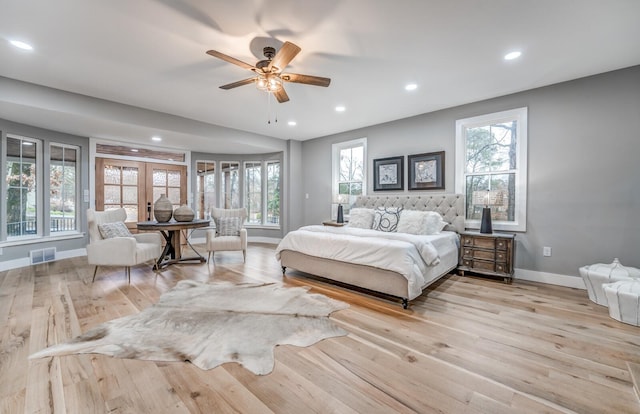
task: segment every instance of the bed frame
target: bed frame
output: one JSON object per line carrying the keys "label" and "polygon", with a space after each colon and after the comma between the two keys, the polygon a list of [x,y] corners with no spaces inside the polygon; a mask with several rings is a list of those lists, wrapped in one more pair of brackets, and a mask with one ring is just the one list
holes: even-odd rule
{"label": "bed frame", "polygon": [[[368,266],[311,256],[291,250],[283,250],[280,255],[280,259],[284,276],[287,267],[334,281],[390,296],[400,298],[404,309],[408,308],[409,300],[407,279],[401,274],[391,271]],[[358,197],[352,208],[401,207],[408,210],[437,211],[448,224],[445,230],[460,232],[464,231],[464,197],[460,194],[418,195],[416,196],[362,196]],[[448,273],[455,268],[457,264],[423,285],[422,290]],[[366,277],[361,276],[366,273]]]}

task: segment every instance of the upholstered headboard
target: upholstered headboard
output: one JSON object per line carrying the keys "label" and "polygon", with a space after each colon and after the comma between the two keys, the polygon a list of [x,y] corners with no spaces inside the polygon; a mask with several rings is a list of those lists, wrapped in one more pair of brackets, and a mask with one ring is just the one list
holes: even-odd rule
{"label": "upholstered headboard", "polygon": [[411,210],[430,211],[437,211],[449,225],[445,230],[461,232],[465,230],[465,223],[464,219],[465,213],[464,196],[461,194],[433,194],[431,195],[407,196],[359,196],[356,200],[352,207],[366,208],[389,207],[400,207]]}

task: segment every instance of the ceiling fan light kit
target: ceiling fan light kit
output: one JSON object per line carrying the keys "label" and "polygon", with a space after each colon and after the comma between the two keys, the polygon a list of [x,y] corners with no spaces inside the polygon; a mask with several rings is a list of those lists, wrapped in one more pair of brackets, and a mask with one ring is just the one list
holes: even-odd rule
{"label": "ceiling fan light kit", "polygon": [[298,83],[317,86],[328,87],[330,83],[331,79],[317,76],[287,73],[282,72],[286,67],[302,49],[296,45],[287,41],[283,45],[277,53],[275,48],[267,46],[263,49],[263,53],[266,59],[258,62],[254,66],[222,53],[215,50],[210,50],[206,52],[209,55],[252,71],[257,75],[254,77],[220,86],[220,88],[226,90],[253,83],[255,83],[257,89],[273,94],[279,103],[288,102],[289,98],[284,88],[283,82],[287,82]]}

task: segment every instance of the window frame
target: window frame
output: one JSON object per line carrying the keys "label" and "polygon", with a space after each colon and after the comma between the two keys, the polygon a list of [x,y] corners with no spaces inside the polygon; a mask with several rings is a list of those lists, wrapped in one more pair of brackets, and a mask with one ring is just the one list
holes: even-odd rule
{"label": "window frame", "polygon": [[[368,163],[367,154],[367,137],[341,142],[332,144],[332,181],[331,196],[329,200],[331,207],[331,218],[336,217],[337,213],[337,205],[333,201],[334,195],[338,195],[340,182],[339,180],[340,174],[340,152],[345,149],[351,149],[359,147],[363,147],[363,168],[362,191],[363,196],[367,194]],[[350,207],[355,200],[347,200],[349,201],[342,206],[345,208],[345,219],[346,217],[348,220]]]}
{"label": "window frame", "polygon": [[[270,164],[279,164],[278,187],[281,190],[282,176],[282,162],[279,160],[271,160],[247,160],[242,163],[243,195],[242,202],[243,207],[248,209],[248,196],[247,167],[248,164],[260,164],[260,191],[261,209],[260,207],[261,218],[260,223],[251,223],[247,220],[244,225],[249,228],[268,228],[272,229],[276,228],[280,228],[281,216],[278,216],[278,223],[269,223],[267,219],[268,215],[268,204],[269,200],[268,187],[268,168]],[[281,211],[281,204],[278,209]]]}
{"label": "window frame", "polygon": [[57,232],[51,232],[51,206],[50,201],[51,185],[50,186],[51,176],[49,175],[48,185],[49,201],[49,221],[47,227],[49,230],[49,235],[60,235],[75,234],[80,232],[80,210],[78,207],[82,202],[80,187],[81,171],[80,167],[81,161],[81,148],[76,145],[67,144],[55,142],[49,142],[49,165],[47,171],[51,172],[52,161],[51,158],[51,148],[55,146],[76,151],[75,174],[75,181],[74,185],[75,197],[75,204],[74,213],[75,227],[73,230],[69,230]]}
{"label": "window frame", "polygon": [[[244,198],[243,203],[245,209],[247,210],[247,217],[245,223],[248,226],[260,226],[264,224],[265,208],[264,198],[265,194],[264,178],[265,172],[264,168],[266,163],[263,161],[243,161]],[[253,212],[250,208],[250,195],[259,194],[259,211],[260,217],[259,222],[251,222],[250,217]],[[259,169],[260,182],[258,188],[254,188],[253,182],[248,178],[249,171],[253,171],[255,169]]]}
{"label": "window frame", "polygon": [[[478,174],[466,174],[466,145],[467,141],[466,130],[468,129],[516,120],[517,121],[516,132],[517,139],[516,146],[516,168],[512,170],[515,175],[515,208],[514,221],[505,221],[493,220],[493,230],[526,232],[527,194],[528,111],[527,106],[483,115],[456,120],[455,165],[455,192],[466,195],[465,187],[467,175],[480,175]],[[471,229],[480,229],[480,219],[466,219],[467,210],[465,202],[465,227]],[[488,172],[483,175],[503,174],[506,172]]]}
{"label": "window frame", "polygon": [[[196,179],[195,188],[194,210],[197,218],[211,220],[211,209],[217,207],[219,201],[218,168],[217,161],[200,159],[195,161],[195,173],[194,175]],[[214,185],[214,192],[213,190],[214,201],[213,205],[207,206],[203,201],[206,199],[205,194],[211,193],[211,191],[204,191],[204,189],[199,189],[199,181],[201,176],[198,170],[198,164],[204,164],[206,169],[208,165],[213,165]],[[200,202],[203,202],[203,210],[200,212]],[[205,175],[209,175],[208,170],[205,171]],[[202,194],[202,201],[200,198]]]}

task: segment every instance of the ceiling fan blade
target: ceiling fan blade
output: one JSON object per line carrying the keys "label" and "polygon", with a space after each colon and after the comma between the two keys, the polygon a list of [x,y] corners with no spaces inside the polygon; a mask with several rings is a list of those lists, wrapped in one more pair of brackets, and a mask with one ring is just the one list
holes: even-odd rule
{"label": "ceiling fan blade", "polygon": [[252,65],[249,64],[227,55],[217,51],[213,50],[208,50],[210,51],[205,52],[211,56],[212,56],[241,67],[250,70],[255,70],[256,68]]}
{"label": "ceiling fan blade", "polygon": [[220,86],[219,88],[227,90],[252,83],[253,83],[258,79],[254,77],[255,78],[250,78],[239,81],[224,85]]}
{"label": "ceiling fan blade", "polygon": [[274,92],[273,92],[275,96],[279,103],[283,103],[289,101],[289,98],[284,88],[280,88],[280,89]]}
{"label": "ceiling fan blade", "polygon": [[280,71],[284,69],[301,50],[301,48],[294,44],[290,42],[286,41],[271,61],[268,67],[268,71],[271,71],[273,67],[277,67]]}
{"label": "ceiling fan blade", "polygon": [[328,78],[308,75],[297,74],[287,73],[281,75],[280,78],[284,81],[313,85],[317,86],[328,87],[332,79]]}

